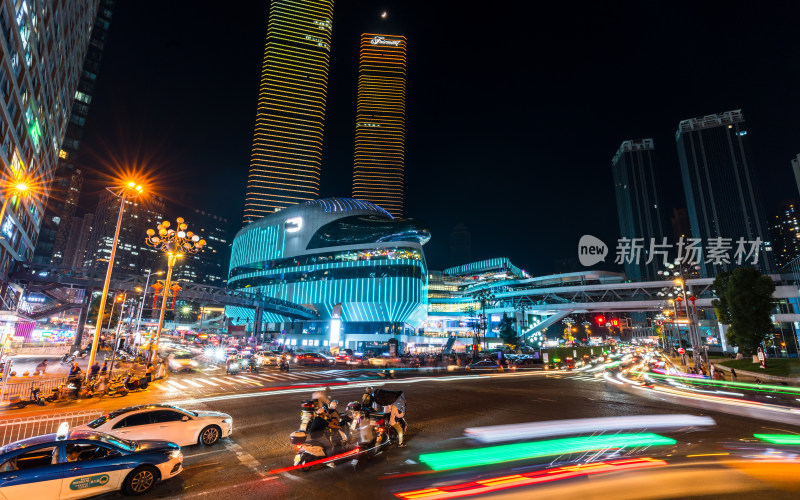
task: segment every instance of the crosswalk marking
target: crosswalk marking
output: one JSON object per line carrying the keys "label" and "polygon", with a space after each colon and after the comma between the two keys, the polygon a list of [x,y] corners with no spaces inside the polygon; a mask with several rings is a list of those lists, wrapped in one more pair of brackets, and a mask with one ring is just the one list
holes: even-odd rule
{"label": "crosswalk marking", "polygon": [[210,377],[210,379],[215,381],[230,385],[235,385],[235,382],[232,382],[214,377]]}
{"label": "crosswalk marking", "polygon": [[183,390],[187,389],[187,387],[182,385],[177,382],[169,380],[167,380],[166,383],[171,385],[174,388],[178,389]]}
{"label": "crosswalk marking", "polygon": [[219,384],[207,379],[195,378],[195,381],[210,385],[215,386],[219,386]]}
{"label": "crosswalk marking", "polygon": [[250,379],[245,376],[238,375],[235,379],[236,380],[240,382],[248,383],[254,385],[261,385],[260,382]]}
{"label": "crosswalk marking", "polygon": [[194,386],[197,387],[203,387],[202,385],[197,383],[193,381],[188,379],[184,379],[183,382]]}

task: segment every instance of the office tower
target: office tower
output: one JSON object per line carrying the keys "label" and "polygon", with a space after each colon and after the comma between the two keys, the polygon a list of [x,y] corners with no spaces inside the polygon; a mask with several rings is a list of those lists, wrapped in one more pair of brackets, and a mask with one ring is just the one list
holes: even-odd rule
{"label": "office tower", "polygon": [[673,208],[673,214],[670,220],[673,233],[674,242],[678,242],[682,238],[686,239],[691,237],[691,231],[689,221],[688,210],[684,208],[679,209]]}
{"label": "office tower", "polygon": [[218,286],[225,286],[229,267],[232,241],[236,232],[227,219],[201,210],[195,209],[193,213],[188,213],[185,218],[189,230],[197,234],[207,242],[202,251],[196,254],[186,256],[180,266],[174,269],[173,274],[176,280]]}
{"label": "office tower", "polygon": [[371,202],[382,207],[395,217],[403,217],[404,171],[405,102],[406,92],[406,39],[402,36],[364,33],[361,38],[358,85],[353,186],[353,197]]}
{"label": "office tower", "polygon": [[[166,266],[165,257],[159,252],[145,244],[146,230],[155,228],[163,219],[164,203],[161,198],[150,196],[138,198],[127,198],[118,240],[117,250],[115,255],[114,272],[124,274],[143,273],[158,266]],[[110,193],[103,193],[96,211],[91,240],[86,251],[85,267],[103,271],[107,269],[119,213],[120,198]]]}
{"label": "office tower", "polygon": [[[676,139],[692,235],[695,239],[700,238],[704,247],[709,244],[711,238],[732,239],[734,248],[729,254],[734,255],[737,240],[754,241],[760,239],[763,243],[759,254],[757,267],[766,272],[771,272],[773,268],[769,234],[767,228],[752,164],[744,119],[740,109],[681,121],[676,132]],[[713,276],[722,270],[729,270],[737,266],[732,258],[731,264],[716,265],[701,263],[700,275]],[[752,258],[745,262],[752,265]]]}
{"label": "office tower", "polygon": [[781,268],[793,260],[800,256],[800,224],[797,219],[800,212],[800,201],[793,200],[780,203],[770,219],[769,226],[771,241],[776,267]]}
{"label": "office tower", "polygon": [[797,186],[798,188],[798,192],[800,192],[800,153],[796,157],[791,159],[792,168]]}
{"label": "office tower", "polygon": [[270,9],[251,158],[244,207],[244,224],[248,224],[282,208],[318,198],[330,49],[332,30],[333,0],[273,0]]}
{"label": "office tower", "polygon": [[450,263],[452,266],[466,264],[471,262],[471,233],[468,227],[463,224],[458,224],[452,228],[449,237],[449,253]]}
{"label": "office tower", "polygon": [[79,269],[83,268],[86,260],[86,254],[89,243],[92,239],[95,218],[94,214],[87,214],[82,217],[73,217],[70,226],[71,229],[65,246],[61,264],[64,267]]}
{"label": "office tower", "polygon": [[61,145],[58,162],[54,178],[50,186],[50,195],[45,208],[45,213],[34,255],[34,262],[64,265],[64,256],[83,182],[83,175],[78,166],[80,162],[80,144],[86,120],[94,94],[95,84],[99,71],[104,47],[108,34],[115,0],[101,0],[97,10],[77,89],[71,102],[71,112],[64,139]]}
{"label": "office tower", "polygon": [[4,219],[0,223],[0,277],[7,274],[13,261],[30,261],[33,256],[48,195],[48,190],[56,169],[60,148],[68,126],[71,107],[79,81],[99,0],[49,1],[45,10],[42,3],[28,0],[0,0],[0,35],[3,63],[0,69],[0,95],[5,112],[0,114],[0,160],[3,166],[2,176],[8,181],[26,176],[35,178],[43,185],[41,194],[9,198]]}
{"label": "office tower", "polygon": [[652,138],[637,141],[629,140],[622,143],[612,159],[612,167],[620,229],[620,238],[635,239],[642,246],[639,259],[627,259],[624,264],[626,276],[633,281],[648,281],[658,279],[657,271],[664,268],[663,257],[656,255],[648,265],[651,240],[661,245],[665,236],[660,202],[655,178],[654,159],[654,143]]}

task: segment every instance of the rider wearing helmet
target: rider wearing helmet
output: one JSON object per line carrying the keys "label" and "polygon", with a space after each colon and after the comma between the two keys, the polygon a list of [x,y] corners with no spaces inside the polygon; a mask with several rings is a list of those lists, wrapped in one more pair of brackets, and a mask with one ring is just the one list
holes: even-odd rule
{"label": "rider wearing helmet", "polygon": [[327,410],[321,406],[316,410],[314,419],[309,423],[307,432],[309,439],[313,440],[324,449],[326,456],[330,456],[333,446],[326,434],[325,431],[329,426],[329,422],[327,418]]}
{"label": "rider wearing helmet", "polygon": [[324,391],[315,391],[312,395],[312,399],[316,401],[316,405],[318,408],[323,407],[327,407],[330,402],[330,387],[325,387]]}
{"label": "rider wearing helmet", "polygon": [[329,427],[333,430],[338,430],[339,435],[342,441],[347,441],[347,435],[343,432],[342,427],[342,418],[340,414],[337,409],[338,405],[338,400],[332,400],[328,406],[328,411]]}

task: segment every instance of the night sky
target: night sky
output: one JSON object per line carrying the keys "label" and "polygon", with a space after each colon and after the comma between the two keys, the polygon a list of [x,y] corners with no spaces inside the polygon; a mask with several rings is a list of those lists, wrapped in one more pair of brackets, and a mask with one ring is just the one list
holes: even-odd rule
{"label": "night sky", "polygon": [[[613,246],[619,232],[610,160],[623,140],[653,137],[665,211],[685,207],[674,136],[679,120],[742,108],[767,214],[782,200],[799,197],[789,162],[800,150],[800,122],[798,6],[797,2],[618,2],[554,2],[352,1],[335,3],[321,197],[351,195],[359,35],[365,31],[404,35],[408,38],[406,177],[406,216],[424,219],[434,233],[425,249],[431,269],[460,264],[449,260],[449,231],[460,222],[471,228],[473,259],[505,256],[535,275],[553,272],[558,259],[576,257],[579,236],[592,233]],[[241,219],[268,14],[267,0],[230,2],[119,0],[83,141],[82,163],[88,173],[80,210],[93,212],[110,165],[137,165],[145,168],[177,216],[199,207],[229,218],[238,229]]]}

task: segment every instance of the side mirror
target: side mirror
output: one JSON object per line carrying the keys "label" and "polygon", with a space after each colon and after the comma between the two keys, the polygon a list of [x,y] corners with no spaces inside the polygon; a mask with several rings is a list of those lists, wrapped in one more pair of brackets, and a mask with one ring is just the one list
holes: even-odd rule
{"label": "side mirror", "polygon": [[181,420],[182,421],[184,422],[189,421],[189,417],[185,415],[184,415]]}

